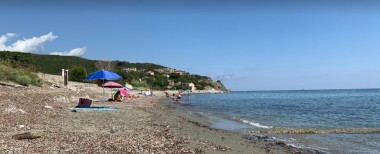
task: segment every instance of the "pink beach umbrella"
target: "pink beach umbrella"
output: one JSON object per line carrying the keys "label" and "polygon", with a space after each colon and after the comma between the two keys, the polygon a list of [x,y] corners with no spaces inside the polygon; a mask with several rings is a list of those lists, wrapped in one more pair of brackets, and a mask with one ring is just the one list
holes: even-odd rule
{"label": "pink beach umbrella", "polygon": [[[104,88],[121,88],[124,87],[120,84],[115,82],[110,81],[108,82],[107,82],[104,84],[103,85]],[[111,99],[112,97],[112,89],[111,90]]]}
{"label": "pink beach umbrella", "polygon": [[107,88],[120,88],[124,87],[120,84],[115,82],[108,82],[102,85],[104,86],[102,87]]}

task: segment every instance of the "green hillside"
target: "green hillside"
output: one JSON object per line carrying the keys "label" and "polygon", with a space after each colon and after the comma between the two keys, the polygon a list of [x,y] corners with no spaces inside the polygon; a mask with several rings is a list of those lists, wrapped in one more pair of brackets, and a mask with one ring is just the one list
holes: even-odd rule
{"label": "green hillside", "polygon": [[95,62],[94,60],[90,60],[78,57],[70,56],[47,55],[43,55],[31,54],[32,60],[33,58],[35,62],[34,64],[36,71],[45,73],[49,74],[53,74],[60,75],[61,73],[61,69],[70,69],[77,66],[82,66],[86,68],[88,72],[93,72],[96,70],[95,66]]}
{"label": "green hillside", "polygon": [[27,68],[28,70],[50,74],[61,75],[61,69],[68,69],[69,71],[70,80],[82,82],[84,76],[101,69],[105,69],[113,71],[117,73],[123,77],[123,81],[116,81],[124,84],[126,80],[135,87],[140,87],[163,90],[170,89],[189,89],[188,83],[192,83],[195,84],[196,89],[201,90],[213,88],[219,90],[227,90],[220,81],[215,82],[214,83],[210,77],[198,75],[155,64],[149,63],[131,63],[124,61],[109,61],[91,60],[83,58],[71,56],[45,55],[17,52],[12,52],[4,51],[0,53],[0,62],[16,67]]}

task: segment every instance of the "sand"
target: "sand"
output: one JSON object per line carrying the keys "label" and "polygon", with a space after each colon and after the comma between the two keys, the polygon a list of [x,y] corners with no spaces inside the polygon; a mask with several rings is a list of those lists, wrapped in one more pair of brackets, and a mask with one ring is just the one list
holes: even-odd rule
{"label": "sand", "polygon": [[[0,146],[0,153],[259,153],[285,153],[292,152],[285,148],[269,145],[263,142],[253,142],[242,137],[239,133],[209,128],[209,123],[204,119],[183,113],[165,97],[157,92],[158,96],[144,96],[140,99],[123,102],[93,102],[93,106],[115,106],[120,109],[113,111],[90,111],[78,110],[74,112],[68,109],[76,105],[80,97],[84,97],[94,100],[102,100],[102,95],[98,92],[84,89],[78,90],[71,90],[49,86],[37,87],[16,88],[7,86],[0,86]],[[11,136],[28,132],[36,139],[17,139]]]}

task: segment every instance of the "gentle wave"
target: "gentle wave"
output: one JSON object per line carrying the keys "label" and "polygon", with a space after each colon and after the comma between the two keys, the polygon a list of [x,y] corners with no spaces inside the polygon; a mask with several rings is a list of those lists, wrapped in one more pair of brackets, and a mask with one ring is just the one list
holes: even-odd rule
{"label": "gentle wave", "polygon": [[256,127],[270,129],[274,127],[270,126],[266,126],[259,123],[256,123],[248,120],[240,119],[240,121],[242,121],[244,123],[249,124]]}
{"label": "gentle wave", "polygon": [[244,130],[243,132],[247,133],[260,134],[262,133],[267,134],[336,134],[340,133],[341,134],[348,133],[352,134],[357,133],[363,133],[367,134],[376,133],[380,133],[380,129],[362,128],[345,128],[343,129],[281,129],[261,130]]}

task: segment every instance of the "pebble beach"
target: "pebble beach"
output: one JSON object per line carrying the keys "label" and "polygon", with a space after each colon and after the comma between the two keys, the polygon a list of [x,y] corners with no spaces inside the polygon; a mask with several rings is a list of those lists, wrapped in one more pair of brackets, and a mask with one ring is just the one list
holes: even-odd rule
{"label": "pebble beach", "polygon": [[[0,86],[0,104],[1,108],[0,125],[0,153],[259,153],[294,153],[295,150],[265,143],[258,140],[254,141],[246,139],[239,133],[209,128],[207,120],[184,113],[176,109],[176,105],[171,103],[171,100],[163,96],[163,92],[155,92],[156,96],[144,96],[139,99],[130,100],[123,102],[107,102],[101,101],[101,92],[89,90],[73,90],[51,86],[37,87],[22,87]],[[104,111],[68,110],[76,105],[80,97],[88,98],[94,100],[91,106],[111,106],[119,108],[114,111]],[[29,134],[29,138],[21,139],[16,136],[25,133]]]}

